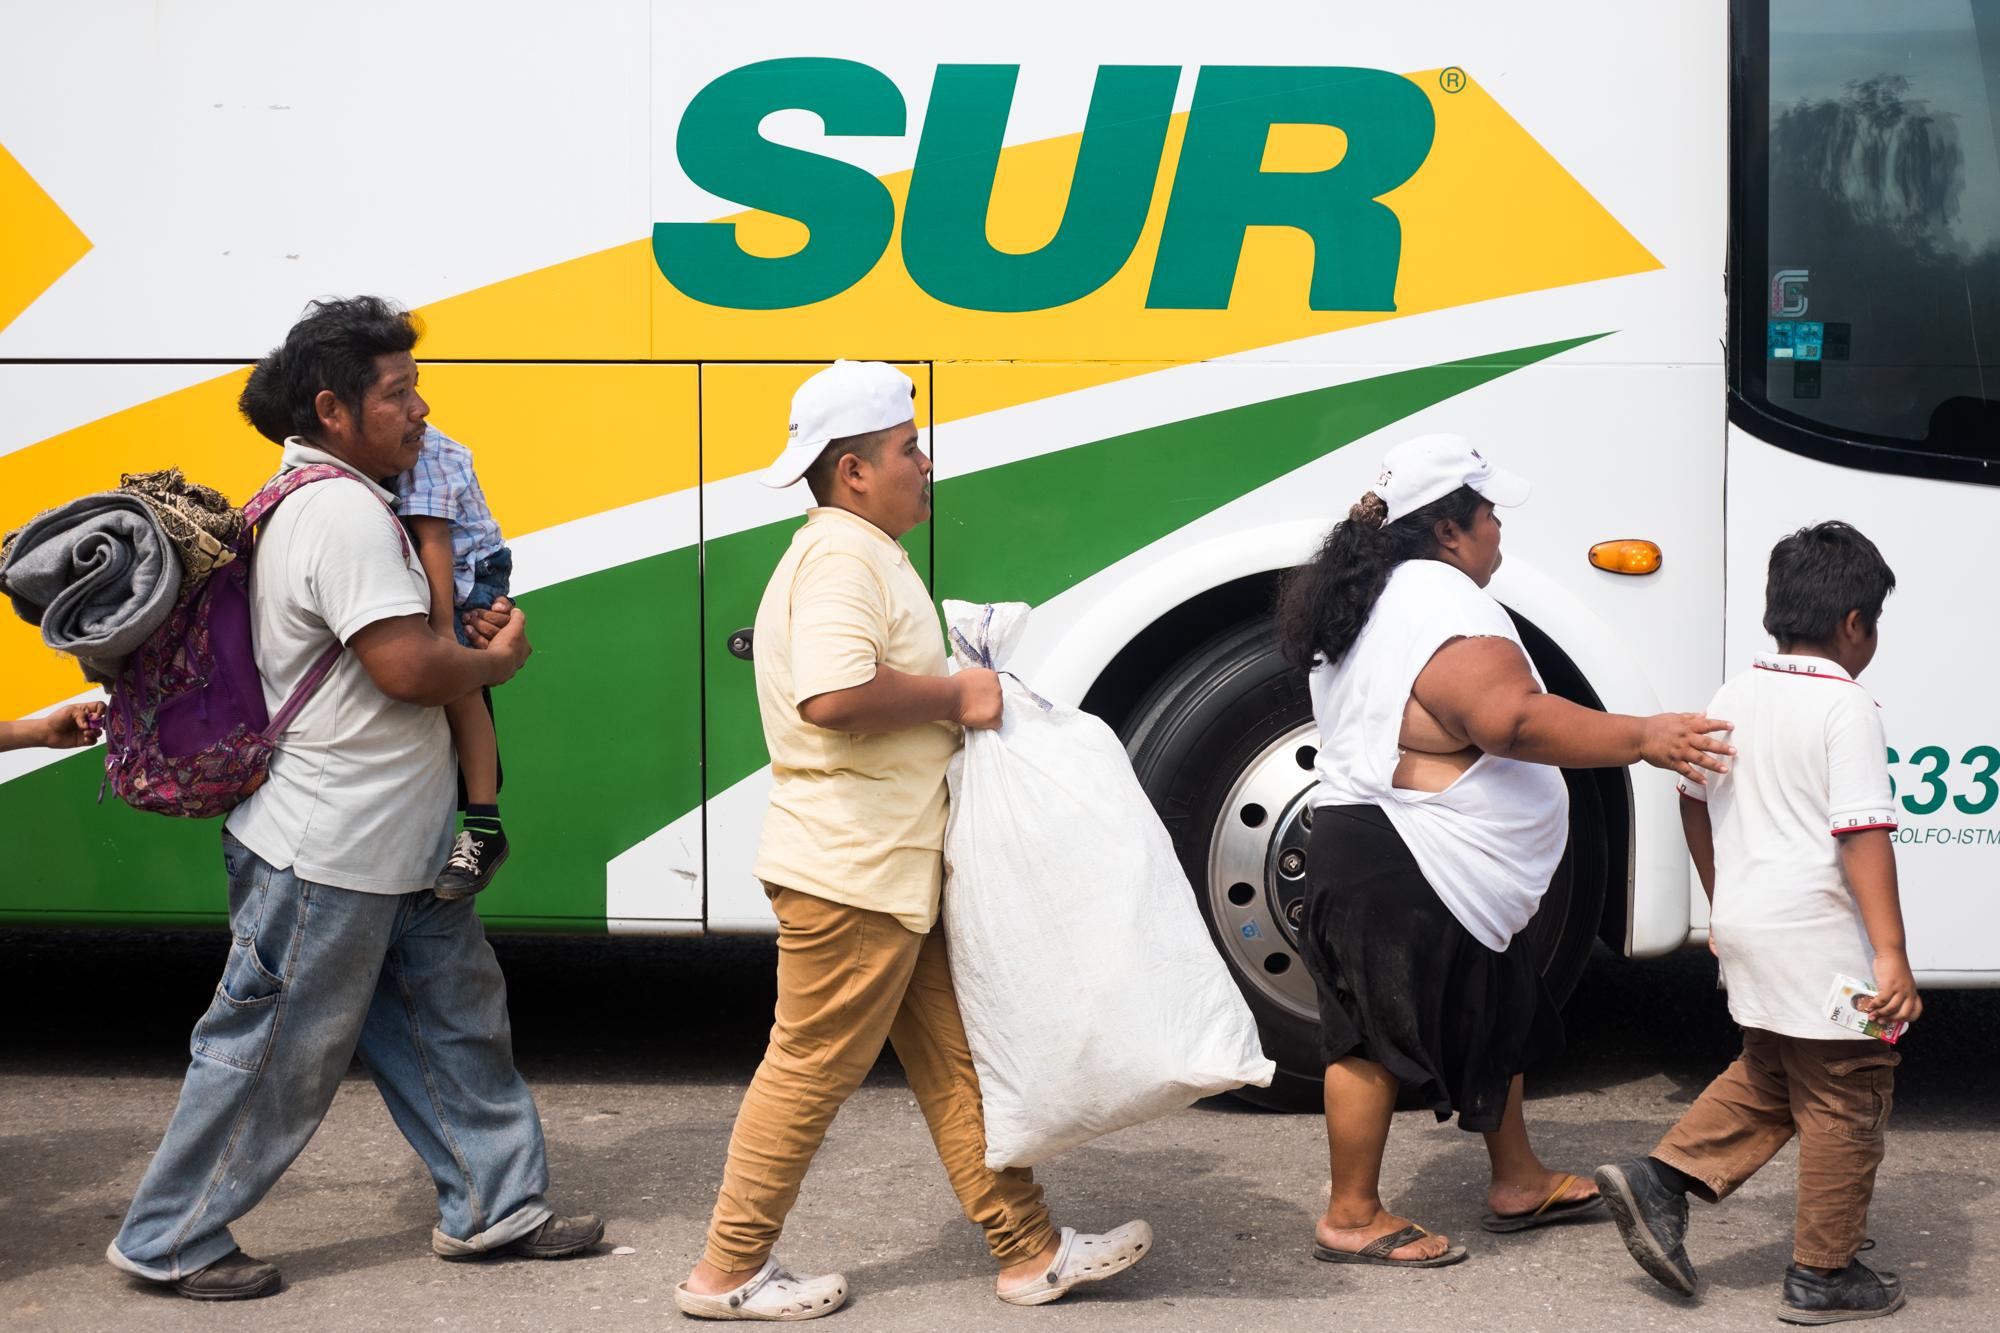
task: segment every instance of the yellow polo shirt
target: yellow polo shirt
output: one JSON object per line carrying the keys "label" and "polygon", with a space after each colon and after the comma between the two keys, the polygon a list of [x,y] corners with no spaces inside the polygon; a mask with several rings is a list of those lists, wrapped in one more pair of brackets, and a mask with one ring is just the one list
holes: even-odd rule
{"label": "yellow polo shirt", "polygon": [[840,903],[891,914],[914,933],[927,933],[937,920],[947,806],[946,767],[961,742],[958,726],[937,722],[892,733],[857,735],[830,731],[805,721],[798,706],[812,697],[868,683],[881,665],[909,675],[945,675],[947,651],[929,592],[900,545],[867,520],[836,508],[813,508],[767,585],[755,622],[754,659],[760,712],[775,782],[753,871],[760,879]]}

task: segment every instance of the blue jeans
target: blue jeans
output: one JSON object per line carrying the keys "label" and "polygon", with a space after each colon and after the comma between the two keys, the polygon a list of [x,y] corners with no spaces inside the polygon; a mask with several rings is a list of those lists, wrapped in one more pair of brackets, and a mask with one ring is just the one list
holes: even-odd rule
{"label": "blue jeans", "polygon": [[453,621],[459,644],[471,647],[461,618],[469,610],[491,608],[499,598],[510,595],[512,563],[510,549],[503,546],[487,558],[477,562],[474,567],[473,586],[466,598],[455,607]]}
{"label": "blue jeans", "polygon": [[429,890],[393,896],[355,892],[306,881],[266,863],[225,831],[222,836],[234,938],[213,1002],[192,1033],[192,1058],[176,1110],[106,1258],[137,1276],[168,1281],[201,1269],[237,1249],[227,1227],[257,1204],[300,1153],[324,1117],[357,1046],[398,1127],[424,1161],[435,1182],[440,1218],[432,1245],[442,1254],[491,1249],[532,1231],[549,1217],[544,1137],[532,1096],[513,1064],[504,978],[470,901],[441,902]]}

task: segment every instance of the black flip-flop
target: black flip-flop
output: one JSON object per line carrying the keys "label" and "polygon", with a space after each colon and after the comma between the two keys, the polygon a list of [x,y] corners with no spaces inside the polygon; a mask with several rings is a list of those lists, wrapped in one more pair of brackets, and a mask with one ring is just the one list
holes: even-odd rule
{"label": "black flip-flop", "polygon": [[1562,1200],[1562,1196],[1581,1178],[1574,1174],[1566,1174],[1538,1208],[1528,1213],[1505,1215],[1489,1212],[1482,1221],[1483,1229],[1495,1233],[1517,1232],[1597,1213],[1605,1206],[1602,1194],[1580,1199]]}
{"label": "black flip-flop", "polygon": [[1414,1269],[1444,1267],[1460,1262],[1468,1256],[1464,1246],[1453,1246],[1437,1257],[1418,1259],[1394,1259],[1389,1256],[1397,1249],[1433,1234],[1423,1227],[1413,1223],[1396,1232],[1378,1238],[1357,1251],[1338,1250],[1318,1243],[1314,1244],[1314,1257],[1324,1262]]}

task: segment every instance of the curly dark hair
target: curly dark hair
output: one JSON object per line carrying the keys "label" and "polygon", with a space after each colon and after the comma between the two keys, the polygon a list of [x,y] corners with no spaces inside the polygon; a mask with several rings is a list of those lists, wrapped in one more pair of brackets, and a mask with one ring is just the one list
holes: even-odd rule
{"label": "curly dark hair", "polygon": [[1474,488],[1464,486],[1386,525],[1386,505],[1372,490],[1351,508],[1347,517],[1331,529],[1314,559],[1287,574],[1277,596],[1276,616],[1280,650],[1287,661],[1309,671],[1318,660],[1336,665],[1357,639],[1394,568],[1408,560],[1434,557],[1438,551],[1436,523],[1446,520],[1467,529],[1484,500]]}
{"label": "curly dark hair", "polygon": [[325,389],[358,414],[364,396],[377,380],[376,359],[383,355],[411,351],[423,333],[420,320],[402,307],[376,296],[313,301],[288,333],[283,344],[256,364],[239,400],[239,411],[260,433],[279,443],[292,434],[316,440],[321,429],[314,400]]}
{"label": "curly dark hair", "polygon": [[283,399],[283,376],[282,349],[278,349],[254,366],[239,398],[238,407],[244,418],[264,437],[280,445],[294,432],[292,416]]}

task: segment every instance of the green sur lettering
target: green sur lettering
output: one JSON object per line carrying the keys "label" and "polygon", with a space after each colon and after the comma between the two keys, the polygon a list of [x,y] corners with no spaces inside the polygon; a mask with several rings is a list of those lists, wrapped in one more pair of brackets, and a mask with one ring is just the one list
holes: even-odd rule
{"label": "green sur lettering", "polygon": [[[1428,97],[1401,75],[1361,68],[1206,66],[1199,72],[1147,299],[1149,309],[1226,309],[1247,227],[1282,226],[1304,231],[1315,245],[1308,302],[1313,310],[1393,311],[1401,241],[1399,220],[1378,198],[1411,178],[1429,153],[1436,126]],[[1064,306],[1098,289],[1127,263],[1145,223],[1161,164],[1180,71],[1174,66],[1103,66],[1097,74],[1060,227],[1046,245],[1027,254],[998,250],[987,239],[986,224],[1019,66],[942,64],[937,70],[911,177],[902,229],[902,260],[916,285],[941,303],[983,311],[1026,311]],[[667,281],[698,302],[763,311],[814,304],[846,290],[877,266],[895,231],[894,204],[886,185],[858,166],[762,138],[759,123],[776,110],[803,109],[817,114],[829,136],[902,136],[907,105],[889,77],[859,61],[790,57],[747,65],[714,80],[689,103],[677,136],[678,161],[692,183],[720,197],[805,224],[810,238],[798,252],[776,258],[747,253],[729,222],[661,222],[653,229],[654,258]],[[1272,125],[1332,125],[1346,134],[1347,151],[1333,167],[1311,172],[1265,172],[1261,164]]]}

